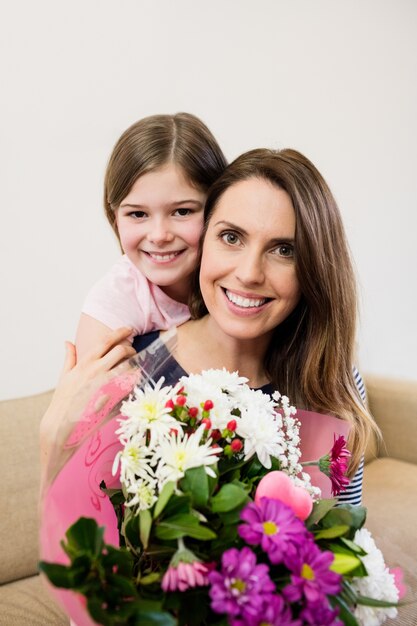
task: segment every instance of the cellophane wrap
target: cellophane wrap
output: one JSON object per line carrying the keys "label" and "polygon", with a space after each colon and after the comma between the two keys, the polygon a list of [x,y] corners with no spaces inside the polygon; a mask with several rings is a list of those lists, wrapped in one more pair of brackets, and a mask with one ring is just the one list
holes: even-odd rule
{"label": "cellophane wrap", "polygon": [[[120,409],[122,403],[136,387],[144,388],[146,384],[152,384],[164,376],[166,385],[175,385],[184,372],[172,356],[176,343],[176,332],[170,332],[157,339],[131,359],[125,361],[106,374],[98,377],[71,398],[70,404],[62,414],[53,416],[57,425],[50,451],[48,463],[43,473],[40,504],[40,558],[44,561],[66,564],[70,561],[60,545],[68,528],[81,517],[94,518],[100,526],[105,526],[104,541],[109,544],[119,547],[119,537],[115,512],[109,499],[100,487],[103,481],[108,489],[121,487],[118,477],[111,474],[115,455],[122,448],[116,433],[119,426]],[[95,623],[89,616],[85,607],[85,598],[79,594],[53,587],[47,583],[53,596],[77,626],[89,626]]]}

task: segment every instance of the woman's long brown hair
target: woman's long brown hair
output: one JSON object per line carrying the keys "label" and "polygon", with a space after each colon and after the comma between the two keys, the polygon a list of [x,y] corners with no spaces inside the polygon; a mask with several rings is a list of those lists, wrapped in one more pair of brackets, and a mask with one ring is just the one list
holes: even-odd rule
{"label": "woman's long brown hair", "polygon": [[[299,407],[337,416],[351,423],[349,443],[352,454],[350,475],[357,469],[371,433],[378,434],[378,428],[362,401],[355,383],[353,371],[357,315],[356,283],[348,246],[340,213],[332,193],[316,167],[302,153],[289,149],[278,151],[258,149],[246,153],[236,159],[210,189],[205,208],[205,220],[206,228],[220,198],[228,188],[240,181],[255,177],[266,180],[289,193],[296,215],[295,250],[296,271],[302,294],[300,302],[287,319],[276,328],[265,358],[265,368],[273,385]],[[190,306],[193,317],[198,318],[208,313],[202,298],[197,271],[194,277]]]}

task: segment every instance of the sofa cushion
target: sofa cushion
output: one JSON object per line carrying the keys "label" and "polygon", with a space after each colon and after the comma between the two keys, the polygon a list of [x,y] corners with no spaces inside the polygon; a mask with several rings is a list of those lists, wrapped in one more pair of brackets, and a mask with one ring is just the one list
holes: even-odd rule
{"label": "sofa cushion", "polygon": [[377,545],[383,553],[386,564],[390,567],[401,567],[404,573],[404,578],[408,588],[407,600],[413,600],[414,602],[399,609],[399,616],[395,623],[402,626],[415,626],[417,622],[417,554],[416,529],[417,511],[417,465],[389,458],[381,458],[373,461],[365,466],[363,496],[363,503],[368,509],[366,526],[372,533]]}
{"label": "sofa cushion", "polygon": [[69,626],[69,620],[56,605],[51,599],[39,575],[31,577],[0,586],[0,626],[21,626],[25,625],[36,626]]}
{"label": "sofa cushion", "polygon": [[1,475],[0,506],[2,517],[0,528],[0,584],[33,575],[37,572],[38,552],[38,506],[40,466],[39,461],[39,428],[40,420],[50,401],[51,391],[39,395],[13,400],[0,401],[0,438],[2,450],[0,467]]}

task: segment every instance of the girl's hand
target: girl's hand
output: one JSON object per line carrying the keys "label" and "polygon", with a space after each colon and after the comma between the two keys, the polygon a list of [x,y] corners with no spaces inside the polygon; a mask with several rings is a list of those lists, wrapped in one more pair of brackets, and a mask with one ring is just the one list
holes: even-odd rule
{"label": "girl's hand", "polygon": [[[77,362],[75,345],[70,342],[66,342],[66,353],[64,366],[50,404],[42,419],[40,427],[41,453],[41,460],[43,467],[47,464],[52,448],[57,443],[57,434],[63,422],[80,392],[87,388],[89,384],[96,380],[103,379],[110,370],[121,362],[135,355],[136,351],[125,340],[133,333],[131,328],[122,328],[117,330],[109,332],[108,336],[99,343],[96,348],[87,353]],[[70,428],[75,424],[68,424]]]}

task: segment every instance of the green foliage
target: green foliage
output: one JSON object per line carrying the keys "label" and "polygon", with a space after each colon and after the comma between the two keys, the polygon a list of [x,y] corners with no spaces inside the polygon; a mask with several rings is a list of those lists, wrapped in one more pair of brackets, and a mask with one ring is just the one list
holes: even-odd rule
{"label": "green foliage", "polygon": [[245,490],[235,484],[231,484],[225,483],[216,495],[212,497],[210,501],[211,509],[214,513],[225,513],[233,510],[237,508],[241,508],[249,499]]}

